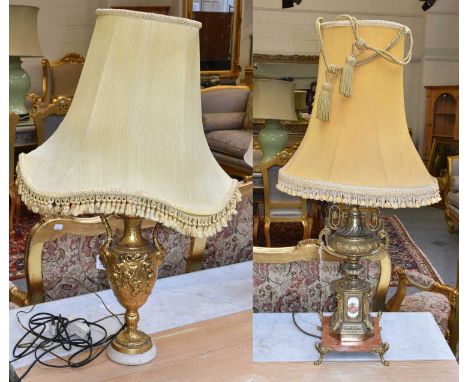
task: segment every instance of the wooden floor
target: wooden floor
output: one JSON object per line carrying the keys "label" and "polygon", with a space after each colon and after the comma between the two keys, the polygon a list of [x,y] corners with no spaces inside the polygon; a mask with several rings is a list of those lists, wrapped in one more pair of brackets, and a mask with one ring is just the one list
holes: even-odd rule
{"label": "wooden floor", "polygon": [[[158,347],[158,354],[155,360],[149,364],[138,366],[122,366],[109,361],[106,355],[102,355],[90,365],[77,369],[51,369],[37,364],[24,380],[38,382],[111,382],[184,382],[188,381],[219,382],[244,382],[251,381],[260,382],[275,381],[346,382],[376,381],[381,382],[422,381],[427,382],[437,381],[450,382],[458,381],[458,364],[454,361],[424,361],[392,362],[387,368],[379,362],[325,362],[319,366],[315,366],[311,363],[252,363],[252,313],[244,312],[165,331],[152,336]],[[17,373],[21,376],[24,369],[20,369]]]}

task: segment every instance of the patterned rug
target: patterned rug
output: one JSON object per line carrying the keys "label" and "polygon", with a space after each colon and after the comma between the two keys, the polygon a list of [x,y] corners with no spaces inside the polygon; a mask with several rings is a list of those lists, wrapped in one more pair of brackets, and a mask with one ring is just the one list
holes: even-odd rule
{"label": "patterned rug", "polygon": [[[408,270],[415,270],[434,279],[436,282],[443,282],[441,278],[427,257],[415,243],[399,219],[394,215],[390,216],[384,216],[385,224],[385,229],[390,238],[390,245],[389,250],[393,268],[397,265]],[[302,239],[303,231],[301,223],[272,223],[270,226],[270,235],[272,243],[272,247],[293,246]],[[254,245],[265,246],[265,241],[263,229],[263,220],[260,220],[257,239],[259,241]],[[397,287],[397,280],[392,273],[391,287]]]}
{"label": "patterned rug", "polygon": [[21,213],[18,222],[14,224],[15,233],[10,237],[9,244],[9,274],[10,280],[20,279],[25,277],[24,268],[24,256],[26,244],[31,229],[40,219],[39,215],[33,213],[27,210],[25,206],[22,206]]}

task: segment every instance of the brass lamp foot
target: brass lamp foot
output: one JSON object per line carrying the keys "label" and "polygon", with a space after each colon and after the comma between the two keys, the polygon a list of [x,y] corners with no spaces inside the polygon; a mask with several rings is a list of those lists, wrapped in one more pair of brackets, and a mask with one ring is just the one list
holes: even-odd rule
{"label": "brass lamp foot", "polygon": [[111,229],[105,217],[101,218],[106,228],[107,240],[100,250],[102,262],[105,268],[112,289],[119,303],[126,309],[124,330],[120,332],[111,344],[112,348],[123,355],[141,355],[151,351],[152,355],[148,357],[140,357],[133,363],[127,359],[120,362],[119,356],[110,359],[120,363],[129,364],[139,364],[148,362],[157,354],[153,342],[147,334],[137,329],[139,318],[138,309],[144,304],[151,293],[157,277],[158,269],[164,258],[164,251],[156,239],[153,230],[153,242],[146,241],[142,236],[141,231],[142,218],[123,217],[124,225],[124,232],[121,238],[113,241]]}

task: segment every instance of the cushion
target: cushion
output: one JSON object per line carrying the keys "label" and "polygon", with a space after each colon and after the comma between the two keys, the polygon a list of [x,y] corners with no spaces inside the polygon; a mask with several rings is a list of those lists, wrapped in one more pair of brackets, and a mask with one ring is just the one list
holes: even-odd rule
{"label": "cushion", "polygon": [[450,305],[446,297],[441,294],[432,292],[417,292],[419,293],[412,294],[405,297],[400,308],[400,312],[429,312],[433,314],[434,318],[440,329],[445,336],[448,325],[448,321],[450,310]]}
{"label": "cushion", "polygon": [[236,88],[228,87],[226,88],[211,88],[211,91],[201,92],[202,113],[238,112],[245,112],[247,101],[250,91],[248,88]]}
{"label": "cushion", "polygon": [[453,176],[452,179],[452,184],[451,191],[456,193],[459,192],[459,176]]}
{"label": "cushion", "polygon": [[223,153],[215,152],[217,151],[212,151],[213,156],[214,156],[218,163],[222,166],[232,166],[237,167],[248,170],[252,170],[252,169],[245,160],[238,158]]}
{"label": "cushion", "polygon": [[213,131],[222,130],[226,130],[241,129],[243,124],[244,116],[245,112],[233,112],[229,113],[211,113],[203,114],[202,119],[205,133]]}
{"label": "cushion", "polygon": [[459,193],[457,192],[449,192],[447,195],[447,199],[449,203],[450,204],[458,208],[459,208]]}
{"label": "cushion", "polygon": [[211,150],[220,152],[243,160],[243,157],[248,148],[249,147],[252,135],[250,131],[240,130],[222,130],[218,131],[213,131],[206,134],[206,138],[208,143]]}

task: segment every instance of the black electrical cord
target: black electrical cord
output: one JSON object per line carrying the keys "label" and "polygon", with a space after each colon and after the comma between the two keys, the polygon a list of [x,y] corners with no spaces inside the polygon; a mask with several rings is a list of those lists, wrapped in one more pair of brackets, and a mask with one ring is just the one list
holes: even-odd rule
{"label": "black electrical cord", "polygon": [[[124,328],[125,326],[119,318],[124,313],[118,314],[113,313],[106,305],[100,296],[94,293],[99,298],[110,315],[104,317],[95,321],[91,321],[81,318],[70,320],[60,315],[55,315],[48,313],[38,313],[30,317],[27,327],[22,323],[19,317],[19,313],[28,314],[34,309],[35,305],[28,311],[18,311],[16,315],[19,324],[24,328],[26,332],[15,346],[12,353],[15,358],[9,362],[14,362],[33,353],[35,359],[28,368],[18,380],[21,382],[37,363],[41,364],[48,367],[59,368],[64,368],[68,367],[77,368],[88,364],[98,357]],[[74,323],[81,323],[87,325],[89,329],[88,335],[84,338],[80,338],[69,333],[68,326]],[[112,317],[119,321],[120,327],[115,333],[109,335],[105,327],[97,323]],[[52,354],[64,364],[53,364],[43,361],[42,359],[46,354]],[[67,357],[60,356],[53,351],[60,348],[67,351],[71,351],[73,347],[79,349]],[[45,332],[51,325],[55,326],[55,334],[49,334]],[[85,357],[75,362],[76,357],[85,354]],[[34,338],[30,340],[31,334]]]}
{"label": "black electrical cord", "polygon": [[292,315],[293,321],[296,327],[303,333],[309,336],[319,339],[323,338],[322,337],[318,335],[308,332],[298,325],[298,324],[295,317],[296,312],[293,312]]}

